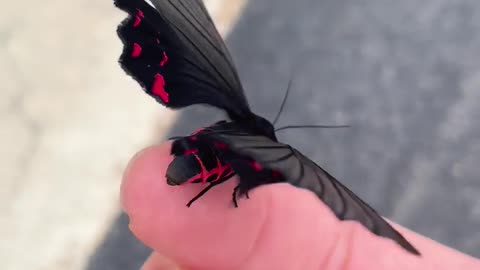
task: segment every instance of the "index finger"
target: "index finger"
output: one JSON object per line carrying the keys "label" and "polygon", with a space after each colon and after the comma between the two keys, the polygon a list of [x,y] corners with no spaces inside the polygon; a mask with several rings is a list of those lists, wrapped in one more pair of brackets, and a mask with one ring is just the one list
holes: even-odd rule
{"label": "index finger", "polygon": [[232,208],[231,196],[235,183],[235,178],[213,189],[189,208],[184,205],[204,187],[200,185],[190,185],[179,187],[168,186],[164,178],[166,169],[172,159],[169,154],[170,143],[162,145],[146,149],[135,157],[126,171],[122,188],[122,200],[124,208],[130,217],[132,231],[139,239],[158,252],[191,269],[372,269],[425,269],[435,265],[436,269],[472,269],[479,266],[474,259],[457,253],[413,233],[405,231],[405,235],[422,253],[421,259],[410,255],[390,240],[375,236],[355,222],[339,222],[331,211],[310,192],[282,184],[270,185],[257,188],[252,191],[248,200],[243,199],[239,200],[240,208]]}

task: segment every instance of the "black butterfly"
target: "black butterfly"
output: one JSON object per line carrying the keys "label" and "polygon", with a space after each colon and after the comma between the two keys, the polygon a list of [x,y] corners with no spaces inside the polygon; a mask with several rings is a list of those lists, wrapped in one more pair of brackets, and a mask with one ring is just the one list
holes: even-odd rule
{"label": "black butterfly", "polygon": [[314,162],[289,145],[278,142],[273,125],[267,120],[253,113],[250,109],[231,58],[204,5],[201,0],[152,0],[154,7],[142,0],[115,0],[115,4],[130,15],[121,24],[117,31],[124,45],[123,52],[119,60],[123,69],[137,81],[148,94],[164,105],[171,108],[181,108],[196,104],[206,104],[222,109],[228,114],[230,121],[222,121],[196,132],[189,136],[175,138],[171,151],[175,158],[169,166],[166,175],[168,185],[178,185],[186,183],[210,182],[209,186],[189,202],[188,206],[214,186],[224,182],[235,174],[239,176],[239,183],[233,193],[233,201],[237,207],[236,197],[240,195],[248,195],[248,191],[260,185],[283,182],[312,191],[342,220],[355,220],[377,235],[392,239],[409,252],[419,255],[418,251],[397,231],[391,226],[373,209]]}

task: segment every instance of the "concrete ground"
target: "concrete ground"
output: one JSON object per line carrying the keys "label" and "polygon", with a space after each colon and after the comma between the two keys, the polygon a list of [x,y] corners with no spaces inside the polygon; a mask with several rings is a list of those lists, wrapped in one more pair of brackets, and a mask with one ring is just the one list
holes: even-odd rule
{"label": "concrete ground", "polygon": [[[135,152],[157,140],[170,127],[175,115],[156,103],[141,92],[137,84],[123,73],[117,62],[121,49],[121,44],[116,35],[116,26],[126,15],[113,7],[113,1],[66,1],[48,0],[28,2],[11,2],[1,7],[0,26],[0,117],[1,121],[0,142],[3,154],[0,158],[0,259],[4,270],[43,269],[47,270],[86,269],[90,255],[102,241],[119,211],[118,192],[122,172],[128,160]],[[222,0],[206,0],[207,4],[223,32],[227,31],[242,6],[243,1],[237,0],[228,5]]]}
{"label": "concrete ground", "polygon": [[[280,138],[305,152],[387,217],[434,239],[475,256],[480,256],[480,151],[480,59],[479,55],[480,3],[476,0],[387,1],[383,0],[257,0],[249,2],[228,39],[229,44],[253,109],[270,119],[274,115],[292,73],[295,79],[291,94],[279,124],[350,124],[353,128],[341,130],[295,130],[282,132]],[[5,128],[0,132],[3,152],[1,172],[1,238],[0,255],[7,269],[137,269],[149,252],[128,233],[126,216],[118,215],[118,183],[127,159],[139,149],[170,134],[185,134],[221,115],[213,109],[191,108],[176,116],[168,112],[137,91],[137,85],[115,65],[121,47],[112,30],[124,15],[113,8],[110,2],[66,2],[50,0],[42,3],[31,2],[28,9],[19,13],[13,4],[1,10],[7,15],[0,18],[0,77],[3,87],[0,107]],[[210,2],[209,7],[224,18],[232,18],[223,6]]]}

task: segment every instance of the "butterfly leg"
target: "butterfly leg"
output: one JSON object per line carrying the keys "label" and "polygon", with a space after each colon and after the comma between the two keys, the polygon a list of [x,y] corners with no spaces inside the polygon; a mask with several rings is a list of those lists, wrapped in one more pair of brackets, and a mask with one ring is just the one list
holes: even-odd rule
{"label": "butterfly leg", "polygon": [[211,182],[207,187],[202,190],[193,198],[187,203],[187,207],[190,207],[193,203],[194,202],[204,195],[212,188],[217,185],[221,184],[228,180],[230,178],[225,178],[218,181]]}
{"label": "butterfly leg", "polygon": [[238,208],[237,196],[240,185],[237,185],[234,189],[232,195],[232,201],[234,204],[235,208]]}
{"label": "butterfly leg", "polygon": [[225,181],[218,181],[210,183],[207,187],[202,190],[193,198],[187,203],[187,207],[190,207],[193,203],[194,202],[204,195],[212,188],[215,186],[220,184],[224,182]]}
{"label": "butterfly leg", "polygon": [[[238,203],[237,198],[243,194],[239,194],[240,190],[240,185],[237,185],[234,189],[232,195],[232,202],[233,202],[235,207],[238,208]],[[248,191],[244,193],[247,199],[250,199],[249,194],[248,196]]]}

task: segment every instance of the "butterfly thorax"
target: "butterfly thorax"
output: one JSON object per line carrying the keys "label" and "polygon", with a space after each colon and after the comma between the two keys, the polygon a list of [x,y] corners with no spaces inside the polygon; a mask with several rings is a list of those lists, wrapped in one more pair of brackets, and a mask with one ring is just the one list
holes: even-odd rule
{"label": "butterfly thorax", "polygon": [[177,185],[185,183],[192,183],[221,181],[232,176],[233,172],[229,166],[221,157],[223,151],[228,148],[220,142],[213,142],[205,138],[212,134],[231,134],[263,136],[267,137],[272,140],[277,141],[273,126],[269,121],[258,115],[251,115],[253,116],[239,121],[220,121],[208,127],[202,128],[185,137],[178,137],[173,143],[172,150],[172,154],[175,158],[169,166],[167,172],[167,177],[169,185]]}
{"label": "butterfly thorax", "polygon": [[232,121],[220,121],[208,127],[200,129],[191,135],[194,135],[200,132],[226,132],[243,133],[247,133],[251,135],[257,135],[264,136],[276,142],[278,142],[277,138],[275,134],[275,130],[273,126],[270,121],[258,115],[252,113],[252,114],[247,117],[240,119],[236,119]]}
{"label": "butterfly thorax", "polygon": [[276,142],[278,141],[276,137],[274,128],[270,121],[262,117],[252,113],[252,117],[246,120],[239,123],[242,127],[246,129],[253,134],[258,135],[262,135],[269,138],[274,141]]}

